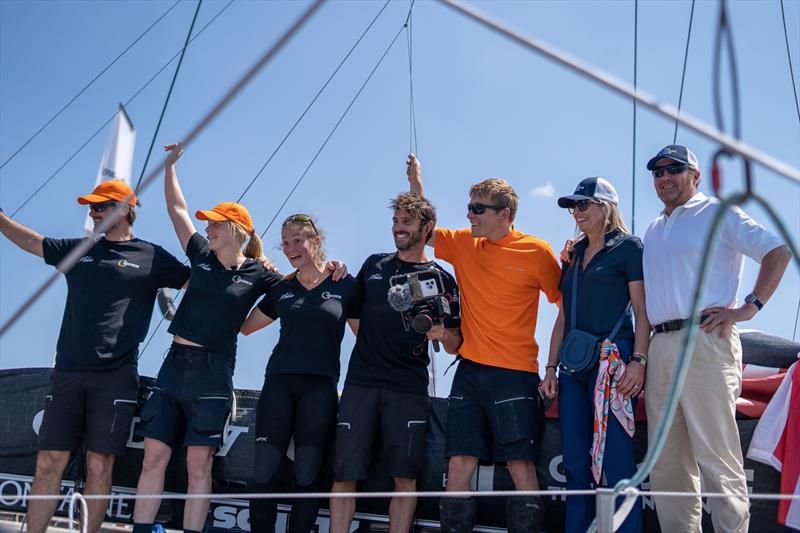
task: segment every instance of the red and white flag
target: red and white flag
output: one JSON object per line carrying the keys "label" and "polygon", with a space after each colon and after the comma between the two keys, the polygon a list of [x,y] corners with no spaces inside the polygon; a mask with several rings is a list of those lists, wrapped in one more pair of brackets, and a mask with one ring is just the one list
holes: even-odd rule
{"label": "red and white flag", "polygon": [[[800,496],[800,371],[797,371],[797,362],[790,367],[781,383],[764,412],[754,432],[747,455],[751,459],[770,465],[782,473],[780,488],[781,494],[792,494]],[[780,500],[778,510],[778,523],[800,530],[800,499]]]}

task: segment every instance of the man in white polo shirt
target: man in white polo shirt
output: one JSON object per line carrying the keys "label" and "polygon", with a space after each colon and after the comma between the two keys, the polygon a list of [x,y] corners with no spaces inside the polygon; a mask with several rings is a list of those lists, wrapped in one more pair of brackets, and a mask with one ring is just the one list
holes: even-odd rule
{"label": "man in white polo shirt", "polygon": [[[749,320],[763,307],[778,286],[791,256],[783,242],[736,206],[725,215],[716,239],[717,247],[711,259],[707,285],[701,302],[702,318],[685,384],[662,452],[650,476],[651,488],[656,491],[699,492],[701,475],[705,491],[747,494],[747,487],[735,414],[735,401],[741,391],[741,347],[736,323]],[[648,437],[652,441],[672,384],[671,378],[685,333],[707,235],[720,202],[699,192],[700,173],[696,156],[685,146],[671,145],[662,149],[646,165],[652,171],[656,193],[664,204],[664,210],[649,226],[644,237],[643,265],[648,317],[653,328],[646,371],[646,403],[648,422]],[[655,497],[661,531],[700,532],[702,511],[699,495],[687,497]],[[746,496],[708,499],[715,532],[747,532],[749,519],[749,503]],[[740,307],[736,304],[745,255],[760,263],[757,282]]]}

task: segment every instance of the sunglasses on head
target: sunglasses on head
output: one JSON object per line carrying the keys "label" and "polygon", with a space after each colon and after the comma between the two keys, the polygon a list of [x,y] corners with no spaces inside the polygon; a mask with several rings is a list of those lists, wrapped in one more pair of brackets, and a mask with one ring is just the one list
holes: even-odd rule
{"label": "sunglasses on head", "polygon": [[480,215],[484,213],[488,207],[489,208],[498,211],[503,209],[508,206],[492,205],[485,204],[479,203],[469,203],[467,206],[468,211],[476,215]]}
{"label": "sunglasses on head", "polygon": [[284,225],[288,223],[294,222],[298,222],[310,225],[316,235],[319,235],[319,232],[316,227],[311,217],[307,215],[303,214],[296,214],[290,216],[285,220]]}
{"label": "sunglasses on head", "polygon": [[101,213],[105,211],[109,208],[114,208],[118,202],[114,201],[106,201],[108,202],[96,203],[92,203],[89,207],[91,212]]}
{"label": "sunglasses on head", "polygon": [[653,169],[652,173],[655,178],[663,177],[665,171],[672,176],[678,175],[684,172],[690,166],[686,164],[674,164],[660,167]]}
{"label": "sunglasses on head", "polygon": [[580,200],[575,202],[572,206],[567,209],[571,215],[576,209],[581,212],[585,212],[591,204],[600,204],[600,202],[593,200]]}

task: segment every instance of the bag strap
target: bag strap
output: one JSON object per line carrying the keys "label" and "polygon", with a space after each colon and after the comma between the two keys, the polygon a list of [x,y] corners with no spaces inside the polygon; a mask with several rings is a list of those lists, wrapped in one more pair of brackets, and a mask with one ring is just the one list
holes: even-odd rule
{"label": "bag strap", "polygon": [[[575,329],[576,323],[577,293],[578,285],[578,271],[581,266],[583,256],[576,253],[574,258],[573,271],[570,320],[570,330]],[[608,337],[608,341],[613,341],[630,309],[633,302],[629,301]]]}

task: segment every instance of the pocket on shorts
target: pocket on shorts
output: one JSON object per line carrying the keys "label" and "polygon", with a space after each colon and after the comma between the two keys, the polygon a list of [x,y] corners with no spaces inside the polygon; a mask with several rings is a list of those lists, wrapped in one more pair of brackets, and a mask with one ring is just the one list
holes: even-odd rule
{"label": "pocket on shorts", "polygon": [[40,438],[44,435],[46,435],[46,431],[49,424],[49,420],[51,417],[52,404],[53,398],[53,394],[48,394],[45,398],[42,420],[39,429],[38,434]]}
{"label": "pocket on shorts", "polygon": [[463,432],[462,429],[464,425],[462,421],[464,417],[457,411],[464,407],[464,399],[463,395],[455,394],[451,394],[448,398],[448,404],[445,433],[448,441],[459,438]]}
{"label": "pocket on shorts", "polygon": [[517,396],[512,398],[501,399],[494,402],[495,439],[502,444],[506,444],[525,439],[531,439],[533,435],[534,417],[537,407],[535,398],[531,396]]}
{"label": "pocket on shorts", "polygon": [[134,414],[137,404],[137,400],[123,399],[115,399],[113,402],[113,416],[109,431],[110,438],[113,439],[125,437],[129,435]]}
{"label": "pocket on shorts", "polygon": [[223,429],[226,425],[230,414],[230,399],[228,395],[208,393],[198,395],[196,399],[196,407],[195,414],[192,424],[195,431],[206,436],[212,437],[218,434],[219,438],[222,438]]}

